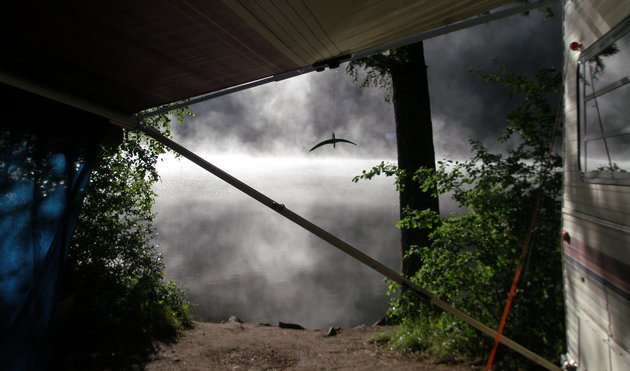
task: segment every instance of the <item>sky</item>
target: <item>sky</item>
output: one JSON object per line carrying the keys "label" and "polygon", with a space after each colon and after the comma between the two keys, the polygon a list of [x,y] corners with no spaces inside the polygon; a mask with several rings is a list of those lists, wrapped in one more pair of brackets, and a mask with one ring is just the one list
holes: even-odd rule
{"label": "sky", "polygon": [[[211,162],[395,270],[399,270],[399,232],[394,225],[398,217],[398,197],[389,178],[353,183],[352,178],[382,161],[396,162],[396,145],[393,106],[384,100],[385,92],[377,88],[362,88],[347,75],[343,64],[339,69],[313,73],[232,94],[189,107],[196,115],[173,128],[174,139]],[[196,315],[214,322],[234,314],[249,322],[298,322],[309,328],[322,328],[333,325],[347,327],[377,321],[387,307],[386,287],[380,276],[261,205],[185,160],[166,156],[157,168],[164,180],[157,187],[156,213],[157,242],[163,253],[168,275],[184,285],[196,306]],[[427,62],[436,158],[464,159],[470,154],[468,139],[477,139],[498,150],[504,148],[494,141],[505,124],[505,117],[515,105],[505,88],[483,82],[479,74],[468,69],[497,72],[500,68],[492,62],[498,59],[509,71],[531,74],[541,67],[562,66],[561,14],[556,7],[556,17],[545,22],[535,10],[529,17],[515,16],[425,41],[425,57]],[[330,138],[333,130],[337,137],[353,141],[357,146],[344,143],[309,151],[316,143]],[[447,214],[455,208],[447,199],[441,199],[442,213]]]}

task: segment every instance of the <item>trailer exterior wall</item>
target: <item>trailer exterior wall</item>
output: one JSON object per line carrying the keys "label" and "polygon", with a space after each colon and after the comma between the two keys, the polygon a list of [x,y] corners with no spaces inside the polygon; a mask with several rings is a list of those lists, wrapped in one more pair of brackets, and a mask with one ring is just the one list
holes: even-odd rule
{"label": "trailer exterior wall", "polygon": [[567,331],[568,353],[578,364],[579,370],[605,370],[618,371],[630,369],[630,274],[630,186],[599,184],[585,181],[579,169],[579,128],[580,106],[578,100],[578,60],[581,52],[569,50],[568,45],[573,42],[581,42],[583,50],[589,47],[630,15],[630,2],[617,0],[576,0],[564,2],[564,39],[567,46],[565,58],[564,101],[565,108],[563,230],[569,233],[563,242],[564,262],[565,297],[567,309]]}

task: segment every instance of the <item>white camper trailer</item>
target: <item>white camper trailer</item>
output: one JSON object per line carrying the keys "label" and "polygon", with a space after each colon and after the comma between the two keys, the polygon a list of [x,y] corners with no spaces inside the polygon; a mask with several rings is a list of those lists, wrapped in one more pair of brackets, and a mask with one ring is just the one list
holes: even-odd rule
{"label": "white camper trailer", "polygon": [[564,98],[565,113],[564,160],[563,243],[565,292],[567,319],[567,362],[581,370],[630,370],[630,79],[630,1],[578,0],[564,2],[564,39],[568,47],[565,59]]}

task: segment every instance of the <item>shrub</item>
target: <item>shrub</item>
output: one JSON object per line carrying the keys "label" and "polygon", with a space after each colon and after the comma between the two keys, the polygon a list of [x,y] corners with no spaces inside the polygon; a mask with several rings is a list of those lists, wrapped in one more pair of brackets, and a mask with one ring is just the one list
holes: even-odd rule
{"label": "shrub", "polygon": [[[152,350],[152,341],[173,339],[178,331],[191,325],[189,306],[182,290],[175,282],[166,280],[163,274],[164,265],[155,245],[150,242],[155,234],[152,208],[155,196],[151,186],[160,179],[155,169],[158,158],[166,149],[136,132],[125,132],[123,141],[118,148],[100,148],[99,161],[93,171],[67,261],[67,274],[64,280],[65,289],[74,299],[74,310],[58,327],[58,347],[54,350],[56,362],[63,364],[65,369],[118,368],[142,361],[142,357]],[[151,122],[168,135],[169,117],[161,116]]]}
{"label": "shrub", "polygon": [[[468,161],[440,161],[436,170],[420,168],[412,177],[423,191],[439,195],[449,194],[464,211],[445,218],[430,210],[405,210],[399,228],[432,228],[428,246],[414,246],[409,253],[421,257],[421,269],[412,277],[412,281],[489,326],[497,329],[520,256],[522,243],[531,232],[532,238],[516,295],[512,304],[504,334],[548,359],[558,361],[564,347],[564,311],[559,233],[560,227],[561,158],[550,149],[550,141],[559,130],[550,102],[558,91],[560,76],[550,69],[543,69],[531,78],[512,75],[503,70],[501,74],[481,74],[488,81],[503,84],[511,89],[509,94],[522,97],[521,103],[508,118],[508,125],[498,140],[505,142],[518,135],[517,145],[505,154],[491,153],[481,142],[471,141],[474,156]],[[475,357],[485,357],[489,351],[490,339],[431,307],[408,291],[392,300],[389,316],[402,322],[400,333],[392,343],[404,349],[419,350],[443,357],[450,354],[464,354]],[[356,179],[368,179],[377,174],[403,176],[390,164],[382,163]],[[502,351],[502,365],[507,368],[526,367],[523,357]],[[538,216],[532,230],[528,228],[534,212]],[[398,288],[390,284],[390,293]]]}

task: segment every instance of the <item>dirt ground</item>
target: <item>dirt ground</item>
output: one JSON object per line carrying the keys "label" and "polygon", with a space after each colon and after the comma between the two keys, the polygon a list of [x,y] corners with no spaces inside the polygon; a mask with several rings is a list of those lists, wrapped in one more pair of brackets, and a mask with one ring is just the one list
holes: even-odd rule
{"label": "dirt ground", "polygon": [[327,331],[318,331],[289,329],[266,325],[241,323],[234,321],[223,323],[205,323],[195,322],[193,328],[182,333],[177,342],[172,344],[158,344],[158,351],[146,366],[146,370],[339,370],[464,370],[479,369],[467,364],[451,365],[440,364],[421,356],[400,354],[387,348],[387,344],[375,341],[377,335],[387,331],[386,327],[376,327],[362,326],[351,329],[339,329],[336,335],[330,336]]}

